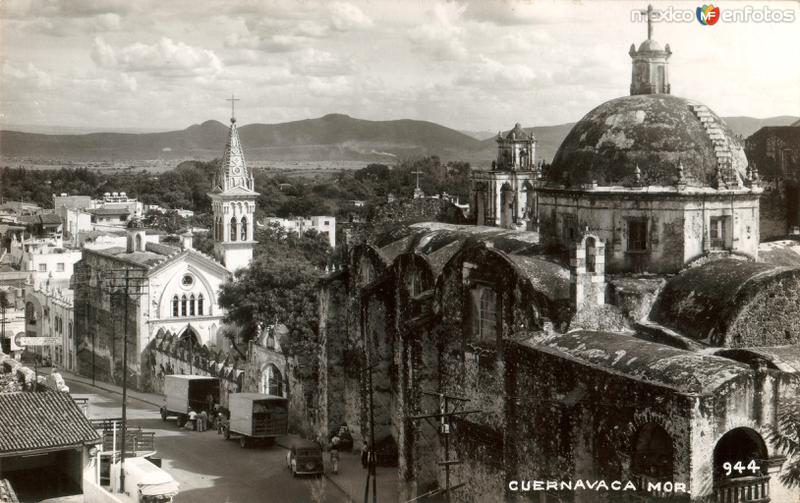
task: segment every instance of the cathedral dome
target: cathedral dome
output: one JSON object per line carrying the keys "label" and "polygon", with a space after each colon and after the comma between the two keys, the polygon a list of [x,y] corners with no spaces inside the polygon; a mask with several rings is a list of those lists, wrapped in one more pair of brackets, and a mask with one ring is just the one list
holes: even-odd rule
{"label": "cathedral dome", "polygon": [[575,125],[562,143],[545,178],[551,184],[574,186],[596,182],[602,186],[634,184],[637,165],[641,174],[640,180],[642,185],[674,186],[678,177],[678,165],[682,164],[685,184],[696,187],[713,187],[719,173],[727,186],[741,186],[746,178],[747,161],[741,142],[719,117],[702,104],[666,94],[641,94],[611,100],[592,110]]}

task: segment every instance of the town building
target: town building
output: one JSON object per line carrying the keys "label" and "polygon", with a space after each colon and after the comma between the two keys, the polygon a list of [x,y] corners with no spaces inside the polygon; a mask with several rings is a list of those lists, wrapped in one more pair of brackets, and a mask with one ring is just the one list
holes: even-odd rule
{"label": "town building", "polygon": [[496,140],[498,146],[497,157],[489,170],[473,170],[471,174],[472,188],[471,209],[476,225],[486,225],[523,230],[531,230],[533,210],[533,182],[538,178],[535,162],[535,150],[536,140],[533,134],[525,131],[518,122],[507,134],[498,133]]}
{"label": "town building", "polygon": [[[233,272],[249,264],[253,253],[253,229],[256,192],[252,191],[253,177],[247,169],[235,124],[232,120],[224,156],[210,195],[214,212],[215,258],[208,256],[193,248],[191,232],[180,236],[180,246],[165,245],[151,239],[139,216],[135,215],[127,224],[125,246],[101,249],[84,248],[81,260],[76,264],[73,285],[75,293],[75,340],[79,373],[112,382],[120,381],[124,367],[128,368],[130,385],[141,390],[159,390],[163,383],[163,375],[183,371],[192,373],[220,375],[231,382],[237,391],[241,390],[241,370],[231,367],[216,352],[220,345],[218,334],[225,313],[217,302],[221,286],[230,279]],[[125,334],[127,334],[127,365],[123,363]]]}
{"label": "town building", "polygon": [[[789,468],[782,450],[769,439],[781,413],[800,390],[800,312],[800,268],[792,244],[759,244],[759,180],[739,141],[716,115],[699,103],[671,96],[666,65],[671,51],[654,40],[649,22],[648,39],[633,51],[631,96],[608,101],[585,116],[564,140],[551,166],[532,182],[539,232],[503,228],[513,217],[489,227],[425,222],[411,224],[393,214],[395,225],[374,225],[359,243],[345,251],[346,267],[324,279],[320,295],[322,367],[316,433],[325,437],[346,421],[359,445],[373,433],[381,446],[395,446],[402,501],[449,487],[459,502],[529,501],[530,497],[586,503],[620,501],[620,495],[636,500],[728,501],[731,495],[747,495],[737,501],[792,501],[797,495],[781,480]],[[508,483],[519,479],[547,481],[633,481],[636,494],[576,490],[554,494],[516,492]],[[752,464],[749,472],[726,476],[723,467],[740,459]],[[457,409],[458,415],[438,417],[437,412]]]}
{"label": "town building", "polygon": [[325,237],[326,240],[331,248],[336,247],[336,218],[332,216],[311,216],[309,217],[283,218],[275,217],[268,217],[258,224],[260,226],[277,225],[288,232],[299,234],[303,234],[312,230]]}
{"label": "town building", "polygon": [[31,346],[26,349],[34,351],[41,357],[56,366],[71,372],[76,370],[74,327],[74,315],[73,294],[72,290],[59,288],[46,283],[36,286],[28,285],[25,290],[25,337],[44,337],[58,339],[59,343],[37,347]]}
{"label": "town building", "polygon": [[0,435],[0,477],[7,479],[21,501],[40,501],[51,498],[83,494],[87,479],[92,479],[97,468],[97,459],[94,455],[102,439],[69,394],[57,391],[0,393],[0,420],[4,434]]}

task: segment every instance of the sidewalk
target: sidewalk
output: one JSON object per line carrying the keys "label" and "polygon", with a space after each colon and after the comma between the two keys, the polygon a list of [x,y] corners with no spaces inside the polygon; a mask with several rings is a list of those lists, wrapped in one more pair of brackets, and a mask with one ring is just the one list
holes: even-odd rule
{"label": "sidewalk", "polygon": [[[323,456],[326,468],[325,476],[331,483],[348,496],[352,502],[363,502],[366,481],[367,471],[361,466],[360,453],[340,452],[339,473],[334,475],[331,471],[328,451],[324,452]],[[382,503],[398,503],[401,493],[397,472],[397,468],[387,467],[377,467],[376,474],[377,502]],[[286,449],[290,449],[293,441],[301,437],[291,434],[277,439],[276,444]],[[370,481],[370,503],[373,499],[372,492],[372,481]]]}
{"label": "sidewalk", "polygon": [[[137,400],[159,408],[164,405],[164,396],[156,393],[145,393],[133,390],[129,388],[127,391],[128,398]],[[59,369],[56,371],[61,374],[65,381],[69,384],[69,382],[77,382],[85,385],[92,386],[92,379]],[[109,392],[122,395],[122,387],[109,383],[104,382],[99,380],[95,380],[94,387]]]}

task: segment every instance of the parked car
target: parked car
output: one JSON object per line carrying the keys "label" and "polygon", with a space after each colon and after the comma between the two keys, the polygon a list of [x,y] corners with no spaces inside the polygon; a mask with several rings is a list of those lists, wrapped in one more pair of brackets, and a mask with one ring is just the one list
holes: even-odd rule
{"label": "parked car", "polygon": [[322,449],[318,443],[307,440],[303,440],[295,443],[287,454],[287,466],[293,476],[304,475],[324,475],[324,467]]}

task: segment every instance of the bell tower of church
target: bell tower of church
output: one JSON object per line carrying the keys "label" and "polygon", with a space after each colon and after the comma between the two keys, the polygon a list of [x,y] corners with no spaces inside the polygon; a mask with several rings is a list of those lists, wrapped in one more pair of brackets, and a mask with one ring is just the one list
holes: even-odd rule
{"label": "bell tower of church", "polygon": [[229,270],[233,272],[249,265],[253,258],[255,215],[256,199],[259,195],[254,189],[254,179],[246,164],[236,125],[233,104],[239,100],[231,97],[232,113],[228,139],[223,157],[213,182],[212,191],[208,194],[212,201],[214,252],[216,258]]}
{"label": "bell tower of church", "polygon": [[653,30],[653,8],[650,4],[646,11],[648,26],[648,38],[640,45],[638,51],[632,43],[629,51],[632,61],[632,80],[630,90],[630,95],[651,94],[670,94],[670,87],[668,75],[668,61],[671,55],[671,50],[668,43],[664,48],[652,38]]}

